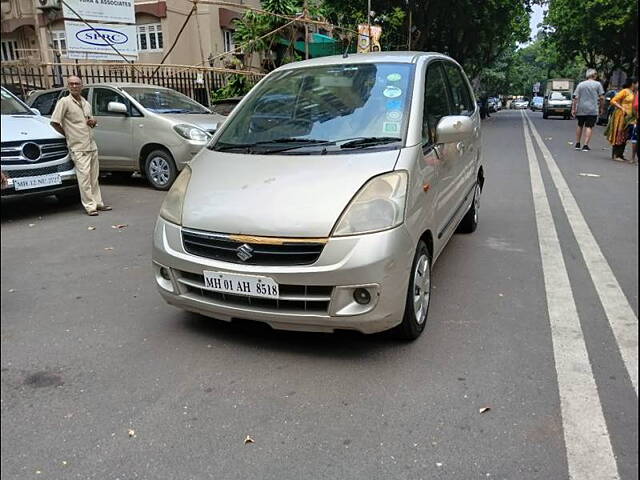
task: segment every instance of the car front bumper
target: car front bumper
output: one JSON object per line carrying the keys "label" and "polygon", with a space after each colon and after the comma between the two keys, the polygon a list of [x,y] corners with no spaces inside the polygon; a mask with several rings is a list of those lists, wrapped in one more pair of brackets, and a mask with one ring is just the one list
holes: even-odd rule
{"label": "car front bumper", "polygon": [[[258,266],[223,262],[190,254],[183,249],[181,227],[159,218],[155,227],[153,243],[153,266],[156,283],[162,297],[170,304],[180,308],[222,320],[244,319],[265,322],[275,329],[323,332],[331,332],[337,329],[357,330],[366,334],[390,329],[402,321],[415,246],[404,226],[378,233],[329,239],[317,261],[311,265],[297,266]],[[211,270],[227,273],[264,276],[272,278],[280,285],[281,298],[266,302],[230,294],[222,295],[204,289],[203,270]],[[371,293],[371,302],[364,306],[356,303],[353,298],[355,288],[365,288]],[[293,296],[283,297],[284,290],[299,292]],[[318,291],[324,292],[320,302]]]}
{"label": "car front bumper", "polygon": [[198,153],[206,146],[206,143],[196,142],[192,140],[185,140],[177,144],[170,146],[171,152],[176,164],[177,169],[181,171],[195,156]]}
{"label": "car front bumper", "polygon": [[11,170],[6,170],[3,172],[9,176],[7,186],[1,190],[1,196],[4,198],[23,198],[53,195],[68,192],[68,191],[78,189],[78,185],[76,176],[75,169],[71,169],[59,173],[61,178],[61,184],[45,187],[23,190],[15,190],[13,177],[11,179]]}

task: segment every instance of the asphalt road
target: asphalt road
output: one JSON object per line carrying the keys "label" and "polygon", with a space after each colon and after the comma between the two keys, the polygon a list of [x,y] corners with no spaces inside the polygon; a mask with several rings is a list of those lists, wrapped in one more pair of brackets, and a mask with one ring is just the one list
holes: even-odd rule
{"label": "asphalt road", "polygon": [[[638,300],[638,167],[610,161],[601,126],[597,127],[590,154],[572,150],[575,121],[543,120],[540,113],[528,113],[545,148],[541,148],[520,112],[502,110],[482,124],[486,177],[478,230],[473,235],[456,235],[434,266],[434,294],[426,333],[414,343],[403,343],[383,335],[367,336],[345,332],[329,335],[272,331],[259,325],[223,323],[165,306],[156,292],[150,269],[151,233],[163,196],[139,180],[103,182],[103,194],[115,210],[90,219],[76,206],[60,207],[54,199],[2,203],[1,445],[2,479],[275,479],[569,479],[638,479],[637,330]],[[568,187],[556,186],[558,171]],[[559,169],[549,168],[546,157],[551,157]]]}

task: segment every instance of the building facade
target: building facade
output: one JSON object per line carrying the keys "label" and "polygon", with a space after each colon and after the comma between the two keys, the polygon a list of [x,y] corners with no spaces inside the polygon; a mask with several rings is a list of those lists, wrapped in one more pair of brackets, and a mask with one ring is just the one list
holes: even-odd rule
{"label": "building facade", "polygon": [[[33,61],[47,63],[68,61],[63,15],[61,8],[39,8],[43,0],[1,0],[1,53],[3,62]],[[211,57],[216,57],[235,48],[233,38],[233,21],[242,15],[242,8],[233,9],[211,5],[200,4],[165,61],[166,64],[190,65],[209,65]],[[174,42],[191,9],[191,4],[184,0],[135,0],[135,10],[138,51],[138,63],[159,63]],[[236,3],[259,7],[259,0],[236,0]],[[48,0],[48,4],[55,4],[55,0]]]}

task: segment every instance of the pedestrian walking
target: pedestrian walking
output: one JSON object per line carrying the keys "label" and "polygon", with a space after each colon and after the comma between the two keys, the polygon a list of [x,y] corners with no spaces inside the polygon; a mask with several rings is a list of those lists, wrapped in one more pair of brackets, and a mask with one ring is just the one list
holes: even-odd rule
{"label": "pedestrian walking", "polygon": [[638,82],[633,78],[629,78],[624,82],[623,87],[611,100],[610,103],[615,109],[609,119],[609,123],[605,132],[608,140],[612,146],[612,159],[619,161],[627,161],[624,157],[624,152],[627,140],[631,137],[633,126],[637,123],[633,111],[633,105],[638,89]]}
{"label": "pedestrian walking", "polygon": [[577,150],[590,151],[589,143],[592,136],[592,130],[596,123],[598,115],[602,111],[604,104],[604,90],[602,84],[596,80],[597,76],[596,70],[589,68],[586,72],[586,80],[578,84],[573,94],[572,115],[577,118],[578,124],[576,131],[576,142],[574,148]]}
{"label": "pedestrian walking", "polygon": [[76,76],[69,76],[67,82],[70,94],[60,99],[57,103],[51,118],[51,124],[54,129],[65,136],[71,157],[75,167],[82,203],[88,215],[93,216],[98,215],[98,211],[107,211],[113,209],[109,206],[104,204],[102,199],[98,181],[99,173],[98,153],[92,130],[96,127],[97,123],[93,117],[90,104],[81,95],[83,85],[81,79]]}

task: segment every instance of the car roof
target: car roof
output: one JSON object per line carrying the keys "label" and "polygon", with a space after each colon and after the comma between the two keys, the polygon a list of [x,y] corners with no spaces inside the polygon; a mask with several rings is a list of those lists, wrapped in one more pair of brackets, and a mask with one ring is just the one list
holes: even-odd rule
{"label": "car roof", "polygon": [[437,57],[445,59],[454,60],[445,55],[435,52],[402,51],[398,52],[376,52],[361,54],[338,55],[321,57],[287,64],[282,66],[274,71],[278,71],[316,66],[350,64],[385,63],[416,63],[420,58],[429,57]]}
{"label": "car roof", "polygon": [[[117,88],[136,87],[150,87],[159,89],[170,90],[175,90],[170,88],[151,84],[135,82],[103,82],[101,83],[88,83],[83,85],[83,88],[92,87],[113,87]],[[49,92],[63,90],[67,89],[69,87],[63,86],[54,88],[34,91],[34,95]]]}

